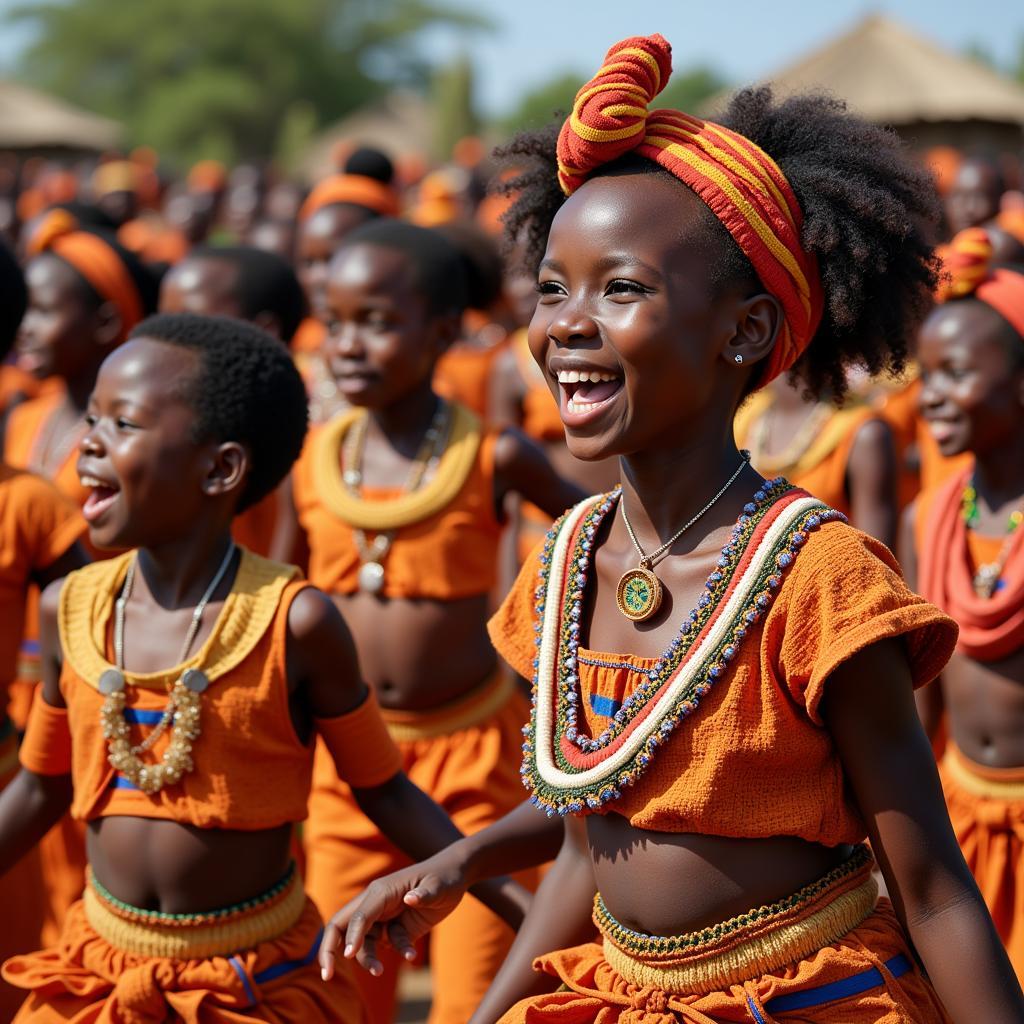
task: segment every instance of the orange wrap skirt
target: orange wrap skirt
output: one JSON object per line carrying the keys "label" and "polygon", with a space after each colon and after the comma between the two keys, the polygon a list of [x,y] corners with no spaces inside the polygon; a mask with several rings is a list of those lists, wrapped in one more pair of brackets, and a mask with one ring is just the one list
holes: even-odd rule
{"label": "orange wrap skirt", "polygon": [[1024,983],[1024,768],[993,769],[970,760],[949,740],[939,769],[951,822],[967,863],[974,876],[1019,979]]}
{"label": "orange wrap skirt", "polygon": [[316,957],[322,932],[322,920],[294,872],[289,881],[255,904],[186,920],[187,915],[161,915],[126,907],[92,884],[69,911],[58,947],[10,959],[3,965],[3,978],[28,994],[15,1020],[19,1024],[164,1024],[170,1020],[193,1024],[240,1024],[257,1021],[272,1024],[305,1024],[310,1021],[364,1024],[365,1017],[347,962],[329,984],[322,981]]}
{"label": "orange wrap skirt", "polygon": [[[529,718],[528,702],[511,680],[498,674],[469,695],[439,709],[423,712],[381,711],[403,756],[405,774],[444,808],[458,828],[468,835],[488,826],[525,799],[518,772],[521,757],[522,727]],[[375,829],[356,804],[350,788],[339,782],[329,754],[322,746],[317,751],[308,818],[304,828],[307,890],[326,919],[359,893],[373,880],[407,865],[410,861]],[[430,934],[430,949],[433,996],[430,1024],[465,1024],[489,986],[515,938],[512,929],[475,899],[469,898]],[[394,1018],[396,976],[401,963],[388,948],[378,952],[386,970],[380,979],[358,970],[355,980],[366,1000],[370,1024],[389,1024]],[[533,890],[540,873],[530,871],[516,878]]]}
{"label": "orange wrap skirt", "polygon": [[752,911],[717,926],[682,936],[658,937],[634,932],[613,920],[598,895],[593,916],[602,940],[538,958],[534,967],[561,981],[559,991],[523,1000],[504,1015],[499,1024],[759,1024],[798,1020],[807,1024],[947,1023],[948,1019],[934,991],[916,966],[902,931],[887,901],[878,901],[867,852],[861,849],[843,866],[788,899]]}

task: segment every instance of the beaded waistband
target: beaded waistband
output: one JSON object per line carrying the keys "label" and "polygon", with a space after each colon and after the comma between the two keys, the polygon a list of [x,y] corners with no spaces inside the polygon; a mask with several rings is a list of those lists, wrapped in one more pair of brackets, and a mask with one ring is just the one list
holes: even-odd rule
{"label": "beaded waistband", "polygon": [[996,768],[980,764],[966,757],[951,740],[947,745],[942,761],[944,772],[953,782],[973,795],[991,799],[1015,801],[1024,799],[1024,767]]}
{"label": "beaded waistband", "polygon": [[856,927],[874,910],[878,896],[877,885],[871,875],[871,857],[866,847],[860,845],[849,859],[818,880],[788,897],[700,931],[674,936],[654,936],[636,932],[618,923],[607,910],[599,893],[595,899],[594,920],[603,937],[605,960],[627,981],[639,987],[651,985],[667,992],[699,996],[769,974],[832,943]]}
{"label": "beaded waistband", "polygon": [[503,707],[515,692],[515,682],[500,670],[466,695],[438,707],[422,711],[382,709],[382,716],[393,739],[399,743],[434,738],[481,724]]}
{"label": "beaded waistband", "polygon": [[118,900],[97,881],[90,870],[83,899],[86,919],[99,936],[121,951],[153,958],[195,959],[230,955],[279,937],[297,922],[305,906],[306,896],[296,868],[293,863],[284,879],[261,896],[227,908],[190,914],[171,914],[140,909]]}

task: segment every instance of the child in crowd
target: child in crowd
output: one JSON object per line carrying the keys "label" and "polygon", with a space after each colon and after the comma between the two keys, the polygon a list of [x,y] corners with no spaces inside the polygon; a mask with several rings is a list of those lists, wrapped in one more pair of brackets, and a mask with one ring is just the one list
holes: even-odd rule
{"label": "child in crowd", "polygon": [[926,320],[919,338],[922,413],[943,455],[973,454],[972,463],[941,484],[922,493],[906,515],[902,551],[905,566],[921,592],[955,618],[960,628],[958,648],[940,679],[919,695],[923,716],[932,733],[939,731],[944,713],[948,738],[940,767],[952,824],[1018,974],[1024,979],[1024,694],[1024,530],[1019,529],[1024,511],[1024,271],[991,266],[992,247],[983,229],[971,229],[955,239],[946,265],[953,276],[944,301]]}
{"label": "child in crowd", "polygon": [[303,384],[284,347],[263,332],[236,320],[185,315],[153,316],[103,362],[88,408],[78,461],[91,539],[98,548],[125,552],[48,586],[42,599],[43,679],[21,751],[22,771],[0,796],[0,870],[8,869],[67,808],[87,825],[90,868],[84,896],[69,912],[60,942],[49,950],[13,958],[3,968],[4,979],[29,993],[18,1022],[85,1020],[221,1022],[326,1020],[361,1023],[363,1010],[348,978],[326,987],[317,980],[314,959],[322,924],[289,858],[292,826],[305,815],[316,734],[323,738],[341,777],[352,785],[362,812],[411,856],[436,850],[459,835],[442,812],[406,779],[373,697],[362,681],[351,637],[331,600],[302,581],[297,571],[236,547],[230,532],[232,518],[276,487],[300,451],[308,422]]}
{"label": "child in crowd", "polygon": [[[536,243],[540,299],[530,327],[530,348],[559,398],[570,451],[584,459],[619,456],[622,488],[583,502],[557,523],[491,624],[491,636],[506,660],[534,680],[534,705],[524,747],[523,780],[538,807],[565,822],[563,847],[473,1024],[710,1021],[932,1022],[1024,1019],[1024,998],[950,827],[930,746],[917,716],[912,689],[936,678],[956,643],[954,622],[908,590],[888,549],[843,522],[844,516],[782,479],[761,479],[733,443],[733,417],[744,396],[794,368],[812,392],[841,398],[846,366],[898,370],[934,283],[933,254],[919,226],[935,213],[930,183],[901,153],[894,136],[848,115],[837,101],[811,96],[775,103],[768,88],[739,92],[719,125],[676,111],[646,109],[671,75],[670,48],[657,34],[616,44],[596,77],[582,88],[562,133],[518,140],[515,152],[547,159],[519,180],[521,195],[508,220]],[[435,900],[452,901],[467,874],[530,864],[529,837],[545,834],[541,816],[525,809],[373,891],[334,924],[359,911],[344,952],[355,953],[366,924],[398,917],[389,934],[401,947],[433,917]],[[321,953],[328,974],[340,934],[332,926]],[[876,857],[893,901],[877,898],[872,859]]]}
{"label": "child in crowd", "polygon": [[[249,321],[289,346],[306,312],[305,297],[294,271],[288,262],[275,254],[249,246],[197,247],[168,273],[161,284],[159,306],[161,312],[230,316]],[[240,513],[231,527],[236,542],[256,553],[265,556],[269,555],[278,521],[280,501],[285,500],[274,491]],[[291,561],[291,550],[286,560]]]}
{"label": "child in crowd", "polygon": [[[496,569],[503,500],[512,491],[522,493],[554,515],[581,495],[555,475],[540,450],[516,433],[489,434],[469,410],[438,398],[431,385],[437,360],[458,334],[467,296],[464,265],[458,251],[438,233],[395,220],[377,220],[349,234],[330,265],[327,283],[327,364],[351,410],[314,432],[291,478],[296,511],[310,550],[310,580],[333,597],[352,631],[366,679],[375,690],[409,776],[446,808],[459,828],[471,833],[496,820],[518,803],[516,770],[527,703],[514,681],[500,670],[485,628]],[[325,749],[320,749],[304,835],[310,895],[326,915],[334,911],[375,877],[404,862],[401,852],[360,816],[353,791],[337,778]],[[431,956],[434,994],[431,1021],[464,1024],[511,946],[512,932],[472,900],[436,934]],[[359,975],[373,1024],[389,1022],[393,1015],[395,972],[380,980]]]}
{"label": "child in crowd", "polygon": [[[78,539],[86,530],[78,508],[51,483],[29,473],[0,463],[0,618],[4,625],[0,649],[0,687],[3,695],[0,716],[0,790],[17,774],[18,733],[7,711],[9,687],[16,677],[19,644],[23,631],[29,585],[42,586],[85,564],[86,558]],[[0,961],[35,948],[41,943],[49,899],[38,849],[33,851],[13,870],[0,879],[0,902],[4,923],[0,931]],[[21,271],[12,253],[0,244],[0,281],[5,299],[0,319],[0,359],[5,359],[15,341],[16,330],[27,305],[27,291]],[[24,997],[20,991],[0,981],[0,1019],[10,1020]]]}

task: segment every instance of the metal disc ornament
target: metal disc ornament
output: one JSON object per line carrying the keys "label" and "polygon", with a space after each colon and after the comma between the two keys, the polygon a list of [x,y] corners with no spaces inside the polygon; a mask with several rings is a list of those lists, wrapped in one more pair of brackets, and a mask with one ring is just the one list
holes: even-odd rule
{"label": "metal disc ornament", "polygon": [[384,568],[379,562],[371,561],[361,564],[358,575],[358,583],[361,591],[371,594],[378,594],[383,590],[384,582]]}
{"label": "metal disc ornament", "polygon": [[656,575],[645,567],[641,566],[623,574],[618,583],[616,594],[617,605],[621,613],[630,620],[638,622],[646,620],[655,614],[659,608],[662,600],[662,586]]}
{"label": "metal disc ornament", "polygon": [[111,668],[104,671],[100,676],[98,682],[98,688],[101,694],[108,696],[115,693],[123,691],[125,687],[125,679],[123,673],[115,668]]}
{"label": "metal disc ornament", "polygon": [[183,673],[181,679],[182,684],[190,691],[199,694],[205,692],[209,685],[209,679],[202,670],[194,668],[190,668]]}

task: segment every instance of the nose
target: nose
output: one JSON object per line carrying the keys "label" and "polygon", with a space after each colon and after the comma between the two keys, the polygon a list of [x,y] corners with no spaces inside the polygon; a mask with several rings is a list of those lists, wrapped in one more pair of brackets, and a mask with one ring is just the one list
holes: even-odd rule
{"label": "nose", "polygon": [[101,440],[98,428],[98,420],[88,426],[79,444],[79,453],[82,455],[98,456],[103,454],[105,450]]}
{"label": "nose", "polygon": [[335,323],[328,335],[328,344],[336,355],[349,358],[357,357],[363,355],[363,347],[357,326],[351,322]]}
{"label": "nose", "polygon": [[918,400],[918,408],[922,411],[936,408],[942,405],[946,396],[943,384],[943,374],[933,372],[929,373],[921,372],[921,388]]}
{"label": "nose", "polygon": [[548,336],[558,344],[565,345],[587,341],[597,336],[598,330],[596,322],[590,314],[581,299],[570,298],[558,305],[557,311],[548,324]]}

